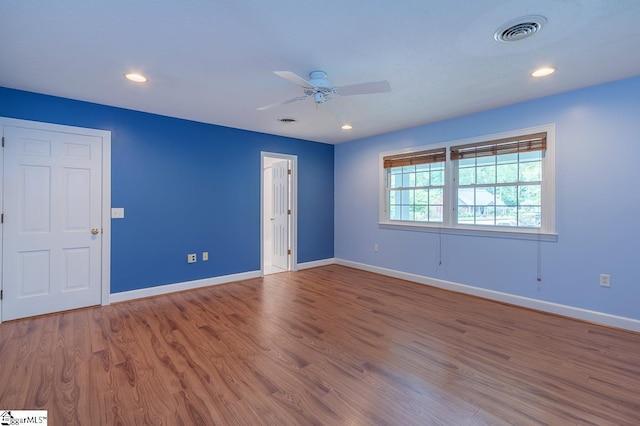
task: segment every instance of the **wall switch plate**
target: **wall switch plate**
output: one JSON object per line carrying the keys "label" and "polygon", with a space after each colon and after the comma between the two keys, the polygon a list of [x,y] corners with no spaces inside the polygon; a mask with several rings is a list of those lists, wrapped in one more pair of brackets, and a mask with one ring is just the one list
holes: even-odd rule
{"label": "wall switch plate", "polygon": [[111,211],[111,218],[113,219],[117,219],[124,218],[124,208],[112,208]]}
{"label": "wall switch plate", "polygon": [[194,252],[193,254],[188,254],[187,257],[187,262],[190,263],[195,263],[197,260],[197,256]]}
{"label": "wall switch plate", "polygon": [[377,244],[374,244],[374,252],[379,252],[379,244],[375,243]]}
{"label": "wall switch plate", "polygon": [[208,252],[204,251],[206,252],[202,252],[202,260],[204,261],[208,261],[209,257],[209,256]]}
{"label": "wall switch plate", "polygon": [[600,286],[603,287],[610,287],[611,285],[611,276],[607,274],[600,274]]}

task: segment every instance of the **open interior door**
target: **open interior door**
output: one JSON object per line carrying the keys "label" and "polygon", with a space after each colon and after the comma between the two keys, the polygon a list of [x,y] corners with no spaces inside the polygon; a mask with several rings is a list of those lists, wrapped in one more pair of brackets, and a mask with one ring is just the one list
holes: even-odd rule
{"label": "open interior door", "polygon": [[284,270],[289,270],[289,256],[290,252],[289,235],[289,219],[290,215],[289,198],[289,162],[285,160],[274,164],[272,168],[273,178],[273,221],[273,249],[272,264],[277,267]]}

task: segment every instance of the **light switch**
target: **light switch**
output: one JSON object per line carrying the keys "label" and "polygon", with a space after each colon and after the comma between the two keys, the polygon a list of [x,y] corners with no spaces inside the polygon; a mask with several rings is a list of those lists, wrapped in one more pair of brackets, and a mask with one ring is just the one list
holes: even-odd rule
{"label": "light switch", "polygon": [[124,218],[124,208],[112,208],[111,211],[111,215],[112,219],[117,219]]}

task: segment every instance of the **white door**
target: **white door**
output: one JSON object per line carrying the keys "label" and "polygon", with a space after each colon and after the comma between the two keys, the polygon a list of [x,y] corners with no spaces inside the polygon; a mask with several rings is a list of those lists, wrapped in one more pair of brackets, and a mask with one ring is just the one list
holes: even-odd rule
{"label": "white door", "polygon": [[273,178],[272,182],[273,186],[273,249],[272,264],[280,269],[289,270],[289,217],[290,213],[289,206],[289,171],[288,160],[274,163],[272,168]]}
{"label": "white door", "polygon": [[2,272],[3,299],[2,304],[2,320],[7,320],[100,304],[101,290],[102,138],[88,135],[6,126],[4,130],[4,207]]}

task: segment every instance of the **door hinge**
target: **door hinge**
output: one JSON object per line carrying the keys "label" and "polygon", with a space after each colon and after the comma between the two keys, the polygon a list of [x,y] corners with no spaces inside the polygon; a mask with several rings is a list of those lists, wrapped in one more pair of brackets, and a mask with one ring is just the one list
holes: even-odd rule
{"label": "door hinge", "polygon": [[3,224],[4,222],[4,213],[0,214],[0,224]]}
{"label": "door hinge", "polygon": [[291,175],[292,171],[291,173],[291,169],[288,169],[287,174],[290,175]]}
{"label": "door hinge", "polygon": [[5,139],[3,135],[2,137],[2,147],[6,146],[5,145]]}
{"label": "door hinge", "polygon": [[288,255],[291,255],[291,249],[288,249],[287,252]]}
{"label": "door hinge", "polygon": [[3,290],[0,290],[0,300],[3,300]]}
{"label": "door hinge", "polygon": [[291,210],[289,208],[287,213],[290,215],[291,214]]}

